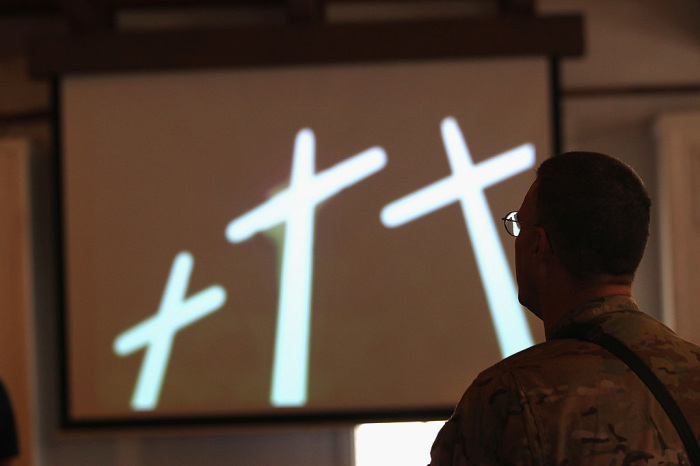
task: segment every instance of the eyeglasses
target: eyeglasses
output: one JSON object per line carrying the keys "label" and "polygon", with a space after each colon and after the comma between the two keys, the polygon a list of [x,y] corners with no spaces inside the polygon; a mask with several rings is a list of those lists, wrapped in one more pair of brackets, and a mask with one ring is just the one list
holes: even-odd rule
{"label": "eyeglasses", "polygon": [[[534,226],[544,228],[541,224],[538,224],[526,222],[521,222],[518,218],[518,211],[512,211],[502,218],[506,230],[511,236],[516,237],[521,233],[520,223],[525,223]],[[550,247],[554,252],[554,249],[551,238],[548,233],[546,236]]]}
{"label": "eyeglasses", "polygon": [[506,230],[511,236],[516,237],[520,234],[521,229],[520,224],[521,223],[518,219],[518,211],[513,211],[508,213],[505,217],[502,218]]}

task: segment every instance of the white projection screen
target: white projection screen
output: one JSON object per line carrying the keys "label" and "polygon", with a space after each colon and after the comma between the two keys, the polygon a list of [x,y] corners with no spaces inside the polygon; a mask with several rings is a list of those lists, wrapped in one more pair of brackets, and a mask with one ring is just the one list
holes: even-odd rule
{"label": "white projection screen", "polygon": [[553,125],[549,58],[533,57],[274,67],[221,70],[65,76],[59,81],[65,286],[65,354],[66,418],[73,425],[222,421],[229,422],[403,419],[447,416],[471,380],[485,367],[543,338],[539,322],[518,305],[514,276],[513,238],[504,231],[501,217],[518,207],[532,180],[537,163],[551,155]]}

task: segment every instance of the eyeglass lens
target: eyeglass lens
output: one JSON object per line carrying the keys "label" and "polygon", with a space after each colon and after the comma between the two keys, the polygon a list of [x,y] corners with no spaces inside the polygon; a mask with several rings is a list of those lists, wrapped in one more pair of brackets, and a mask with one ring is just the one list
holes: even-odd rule
{"label": "eyeglass lens", "polygon": [[507,214],[504,220],[505,226],[509,234],[515,237],[519,236],[520,230],[518,219],[518,212],[514,211]]}

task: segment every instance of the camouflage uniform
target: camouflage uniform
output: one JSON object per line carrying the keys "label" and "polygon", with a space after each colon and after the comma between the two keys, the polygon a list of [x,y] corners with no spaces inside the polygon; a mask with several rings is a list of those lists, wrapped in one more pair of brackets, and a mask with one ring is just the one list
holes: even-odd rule
{"label": "camouflage uniform", "polygon": [[[432,465],[498,464],[503,465],[632,465],[689,464],[681,441],[673,425],[646,386],[623,362],[596,344],[570,339],[550,339],[546,342],[532,347],[502,361],[481,373],[464,394],[453,415],[439,433],[431,450]],[[696,435],[700,432],[700,348],[681,339],[661,323],[639,311],[633,299],[622,296],[614,296],[589,303],[571,313],[552,330],[555,337],[573,323],[594,323],[623,342],[651,367],[678,403]]]}

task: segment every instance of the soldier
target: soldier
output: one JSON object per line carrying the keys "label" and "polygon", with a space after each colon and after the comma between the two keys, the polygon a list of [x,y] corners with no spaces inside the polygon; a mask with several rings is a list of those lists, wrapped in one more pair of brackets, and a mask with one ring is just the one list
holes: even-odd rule
{"label": "soldier", "polygon": [[[656,320],[641,312],[631,296],[633,276],[642,258],[648,237],[651,201],[640,179],[630,167],[611,157],[599,153],[573,152],[555,156],[542,163],[520,209],[503,218],[508,232],[515,237],[515,256],[519,301],[543,321],[547,341],[511,356],[481,373],[468,388],[452,416],[439,433],[431,450],[431,465],[506,464],[530,465],[593,464],[618,465],[639,464],[690,464],[700,430],[700,348],[684,340]],[[645,375],[644,381],[632,369],[631,359],[645,363],[670,396],[665,405],[675,404],[685,416],[670,416],[647,386],[653,375]],[[620,360],[622,351],[632,354]]]}

